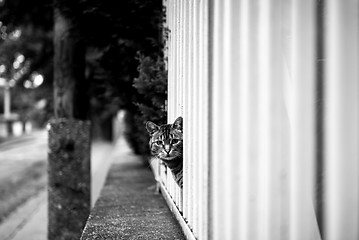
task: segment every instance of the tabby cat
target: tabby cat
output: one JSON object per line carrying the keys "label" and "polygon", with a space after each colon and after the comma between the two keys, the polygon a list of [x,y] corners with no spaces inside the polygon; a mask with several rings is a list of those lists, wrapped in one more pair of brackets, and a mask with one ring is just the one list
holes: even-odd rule
{"label": "tabby cat", "polygon": [[182,172],[183,164],[183,129],[182,127],[183,121],[182,117],[178,117],[173,124],[165,124],[159,126],[154,123],[149,121],[146,124],[146,128],[150,135],[150,139],[149,144],[151,151],[152,156],[157,158],[161,160],[171,171],[178,185],[183,189],[183,170]]}

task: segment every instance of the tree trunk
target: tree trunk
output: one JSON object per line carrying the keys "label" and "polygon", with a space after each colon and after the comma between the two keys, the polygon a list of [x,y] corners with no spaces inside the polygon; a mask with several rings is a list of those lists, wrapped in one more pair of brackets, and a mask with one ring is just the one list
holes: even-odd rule
{"label": "tree trunk", "polygon": [[91,192],[90,148],[91,144],[90,122],[88,121],[89,113],[89,85],[85,78],[85,46],[79,33],[77,24],[65,17],[57,7],[55,7],[54,46],[54,110],[55,118],[50,123],[49,133],[48,178],[48,197],[49,205],[48,239],[55,240],[76,239],[80,239],[84,227],[90,211],[91,204],[90,200]]}
{"label": "tree trunk", "polygon": [[54,62],[54,102],[55,118],[74,118],[83,120],[87,120],[89,116],[89,85],[85,78],[85,46],[76,25],[72,23],[69,19],[65,18],[58,9],[55,9],[55,21],[54,44],[55,51]]}

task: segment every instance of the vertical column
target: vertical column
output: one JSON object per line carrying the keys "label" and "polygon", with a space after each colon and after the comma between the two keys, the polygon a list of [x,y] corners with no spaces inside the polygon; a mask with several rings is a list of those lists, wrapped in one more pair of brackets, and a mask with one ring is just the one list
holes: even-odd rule
{"label": "vertical column", "polygon": [[242,0],[240,8],[240,41],[239,41],[241,52],[240,64],[241,68],[240,76],[241,82],[240,92],[239,94],[241,98],[240,103],[241,112],[240,131],[240,140],[242,147],[239,156],[242,163],[239,170],[243,179],[240,185],[242,189],[240,197],[240,206],[241,210],[240,217],[241,228],[240,237],[244,239],[258,240],[260,219],[263,217],[257,213],[261,200],[258,195],[259,183],[259,178],[258,169],[260,169],[259,160],[258,141],[262,137],[258,129],[259,95],[258,91],[260,85],[258,77],[260,70],[258,62],[258,43],[259,39],[258,34],[258,5],[260,1],[246,0]]}
{"label": "vertical column", "polygon": [[185,147],[186,155],[185,162],[186,170],[184,176],[186,183],[186,188],[184,192],[185,196],[185,218],[187,219],[190,226],[193,226],[193,194],[192,190],[193,186],[193,163],[194,159],[193,152],[194,147],[193,144],[193,132],[194,130],[193,125],[193,121],[195,121],[194,115],[193,102],[194,94],[193,83],[194,79],[193,77],[194,65],[193,56],[194,58],[193,50],[193,37],[194,33],[193,24],[193,1],[189,1],[187,5],[187,11],[188,15],[187,22],[187,29],[188,33],[187,42],[188,46],[186,56],[187,56],[186,60],[187,64],[186,69],[186,85],[185,94],[187,103],[186,108],[187,117],[185,133],[186,141]]}
{"label": "vertical column", "polygon": [[4,89],[4,115],[6,128],[6,132],[7,136],[9,136],[13,135],[13,121],[11,118],[11,101],[10,86],[8,82],[8,80],[5,84]]}
{"label": "vertical column", "polygon": [[90,165],[90,126],[89,122],[76,120],[60,119],[55,119],[50,122],[49,137],[49,156],[48,154],[49,188],[49,210],[48,239],[65,239],[63,238],[79,239],[90,211],[91,196],[90,191],[91,176]]}
{"label": "vertical column", "polygon": [[212,204],[212,215],[213,239],[233,239],[238,237],[238,203],[240,195],[239,181],[241,177],[238,171],[240,164],[240,160],[238,154],[241,148],[239,136],[240,116],[240,99],[239,95],[240,89],[240,82],[239,75],[241,66],[239,64],[240,50],[238,46],[239,36],[239,1],[233,1],[229,0],[223,1],[214,1],[213,32],[213,65],[211,93],[212,97],[211,116],[210,116],[212,123],[211,130],[212,134],[211,145],[211,153],[212,192],[211,196]]}
{"label": "vertical column", "polygon": [[199,208],[198,204],[199,196],[199,160],[199,150],[200,152],[199,143],[199,123],[200,125],[199,119],[199,108],[200,110],[199,101],[199,90],[200,86],[199,73],[200,69],[199,54],[199,50],[200,46],[199,41],[199,1],[194,1],[193,4],[192,20],[193,32],[193,43],[192,41],[193,49],[193,58],[193,73],[192,86],[193,90],[192,107],[193,111],[192,132],[192,138],[191,140],[193,148],[192,149],[192,169],[193,167],[192,175],[193,173],[191,190],[193,198],[193,201],[191,202],[193,211],[193,230],[194,234],[198,239],[199,221]]}
{"label": "vertical column", "polygon": [[200,2],[199,9],[200,13],[199,20],[199,56],[198,60],[200,64],[199,71],[199,100],[198,104],[199,108],[199,117],[198,121],[199,135],[199,143],[198,170],[199,180],[198,184],[199,194],[199,213],[199,221],[198,238],[205,240],[209,238],[208,219],[208,168],[208,146],[209,142],[208,125],[209,118],[208,110],[209,112],[208,85],[208,70],[209,72],[208,63],[208,12],[208,1],[206,0]]}
{"label": "vertical column", "polygon": [[289,105],[291,128],[291,136],[290,140],[291,144],[290,165],[290,221],[289,225],[290,233],[289,235],[291,240],[320,239],[313,203],[314,181],[315,147],[315,68],[316,61],[315,56],[315,17],[314,19],[315,7],[313,1],[307,0],[303,1],[295,0],[291,7],[292,25],[291,48],[292,52],[291,59],[291,83],[290,95],[291,97]]}
{"label": "vertical column", "polygon": [[190,91],[189,85],[190,81],[189,77],[189,69],[191,64],[190,57],[190,52],[189,39],[191,35],[190,20],[189,22],[190,16],[190,5],[191,1],[185,1],[185,10],[186,14],[185,16],[184,23],[187,29],[187,33],[185,37],[186,47],[184,54],[184,59],[187,59],[187,61],[184,61],[185,65],[184,67],[183,92],[184,107],[183,111],[184,123],[183,121],[184,127],[184,139],[187,139],[184,143],[184,147],[183,152],[184,150],[183,177],[183,212],[184,218],[188,219],[189,211],[189,190],[190,186],[189,177],[189,172],[190,168],[189,165],[190,153],[189,149],[191,144],[187,140],[191,137],[190,130],[191,118],[189,101],[190,95],[189,91]]}
{"label": "vertical column", "polygon": [[54,23],[54,73],[54,111],[55,119],[50,122],[51,129],[49,131],[49,166],[48,174],[49,182],[48,196],[49,202],[49,210],[48,239],[62,239],[66,238],[79,239],[91,208],[90,179],[90,143],[91,139],[90,130],[90,125],[87,121],[89,114],[89,109],[90,103],[88,94],[89,84],[84,75],[85,65],[85,48],[78,27],[58,6],[55,0]]}
{"label": "vertical column", "polygon": [[10,119],[11,114],[11,110],[10,106],[11,102],[10,91],[10,87],[8,82],[6,82],[6,84],[4,88],[4,115],[5,119]]}
{"label": "vertical column", "polygon": [[[210,91],[211,99],[211,113],[210,117],[211,121],[211,147],[210,151],[211,161],[211,199],[211,223],[210,228],[212,232],[211,238],[213,240],[222,238],[224,240],[228,238],[229,234],[230,224],[224,221],[227,212],[225,208],[221,209],[221,203],[227,205],[225,201],[222,201],[224,197],[221,198],[225,193],[221,183],[220,174],[224,172],[224,164],[220,164],[218,159],[220,154],[218,150],[220,142],[218,141],[220,132],[218,128],[220,123],[218,113],[216,110],[218,109],[218,99],[222,99],[219,95],[218,82],[222,78],[223,58],[221,46],[224,26],[223,15],[223,2],[215,0],[212,0],[212,7],[213,11],[212,22],[213,26],[212,35],[213,40],[212,44],[212,70],[211,75],[212,79],[211,84],[211,93]],[[219,233],[221,229],[223,234]]]}
{"label": "vertical column", "polygon": [[325,238],[329,240],[340,239],[354,240],[359,238],[359,221],[358,217],[359,207],[359,152],[358,131],[359,119],[358,115],[359,107],[359,85],[358,81],[359,77],[358,70],[359,59],[358,54],[359,32],[359,5],[358,1],[352,0],[341,1],[327,0],[326,37],[326,46],[325,51],[327,62],[326,70],[325,107],[326,120],[325,131],[325,154],[327,167],[326,170],[326,187]]}
{"label": "vertical column", "polygon": [[262,133],[258,143],[259,159],[259,187],[258,192],[260,204],[259,207],[259,221],[258,223],[260,227],[259,232],[259,238],[265,240],[271,239],[269,234],[270,230],[269,223],[270,216],[269,193],[272,183],[267,171],[270,169],[270,146],[269,148],[271,122],[270,115],[270,97],[269,93],[270,87],[270,49],[271,45],[270,32],[271,25],[270,12],[270,1],[265,0],[260,2],[259,13],[259,24],[258,33],[260,41],[258,42],[259,66],[259,80],[260,84],[259,89],[259,132]]}
{"label": "vertical column", "polygon": [[[184,112],[186,108],[186,100],[185,100],[187,96],[185,88],[186,75],[187,67],[186,69],[187,63],[187,62],[182,60],[187,58],[187,54],[188,42],[187,40],[188,36],[187,24],[188,18],[188,13],[187,9],[188,3],[187,1],[182,1],[181,14],[182,32],[182,36],[181,40],[183,47],[181,51],[180,62],[181,60],[181,75],[179,79],[178,78],[179,84],[179,89],[180,89],[178,93],[180,98],[181,105],[179,109],[178,110],[178,117],[179,115],[183,117],[184,117],[184,130],[185,132],[188,125],[185,124],[187,119],[186,120],[184,116],[185,114]],[[180,195],[180,209],[183,213],[183,208],[184,197],[183,190],[178,189],[178,191]],[[184,149],[186,144],[187,138],[184,134]],[[185,162],[185,157],[183,154],[183,159]],[[183,164],[183,172],[185,167]],[[183,181],[185,181],[184,178]]]}
{"label": "vertical column", "polygon": [[254,28],[250,24],[250,10],[251,0],[240,0],[239,18],[238,25],[240,30],[237,45],[240,49],[239,67],[240,71],[238,77],[239,85],[239,101],[238,105],[240,113],[238,117],[239,133],[238,131],[240,147],[234,147],[239,149],[237,162],[239,161],[238,168],[233,170],[240,174],[236,191],[238,200],[238,206],[236,212],[238,214],[237,218],[239,232],[235,236],[241,239],[251,239],[255,240],[254,236],[250,234],[251,228],[257,225],[255,222],[251,221],[250,216],[256,212],[252,210],[253,205],[249,203],[253,197],[249,189],[255,189],[255,185],[250,180],[250,175],[252,170],[250,165],[253,161],[250,155],[250,140],[251,136],[254,132],[255,128],[252,128],[250,123],[251,119],[251,114],[250,109],[255,107],[252,102],[250,102],[251,97],[250,86],[251,82],[256,81],[256,79],[250,78],[251,57],[253,54],[250,47],[250,35]]}
{"label": "vertical column", "polygon": [[283,178],[286,171],[285,166],[287,159],[284,158],[286,151],[284,138],[287,130],[286,125],[286,114],[284,109],[283,94],[283,69],[281,28],[282,12],[282,4],[281,0],[275,0],[273,1],[265,0],[259,2],[258,55],[259,63],[258,67],[259,91],[259,129],[260,137],[258,142],[259,162],[259,185],[258,194],[260,203],[258,214],[259,234],[259,238],[264,240],[269,239],[273,240],[279,239],[282,234],[282,220],[283,196],[285,185]]}

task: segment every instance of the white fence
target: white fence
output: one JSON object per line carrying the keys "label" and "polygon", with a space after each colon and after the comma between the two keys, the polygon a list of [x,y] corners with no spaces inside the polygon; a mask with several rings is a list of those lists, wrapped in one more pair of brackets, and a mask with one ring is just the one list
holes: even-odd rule
{"label": "white fence", "polygon": [[154,169],[160,169],[160,181],[170,204],[184,228],[188,239],[196,239],[303,240],[307,239],[354,240],[359,239],[359,154],[358,150],[359,122],[359,72],[359,2],[355,0],[291,0],[165,0],[169,32],[168,47],[168,122],[173,122],[179,115],[184,117],[184,183],[183,194],[162,165],[155,164]]}

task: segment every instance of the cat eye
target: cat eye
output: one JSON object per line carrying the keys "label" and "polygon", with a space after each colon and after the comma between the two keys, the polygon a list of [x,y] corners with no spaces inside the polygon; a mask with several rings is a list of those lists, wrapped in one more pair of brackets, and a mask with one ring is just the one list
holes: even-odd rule
{"label": "cat eye", "polygon": [[175,144],[179,142],[179,140],[177,139],[172,139],[171,142],[171,144]]}
{"label": "cat eye", "polygon": [[155,143],[158,145],[162,145],[163,141],[156,141]]}

